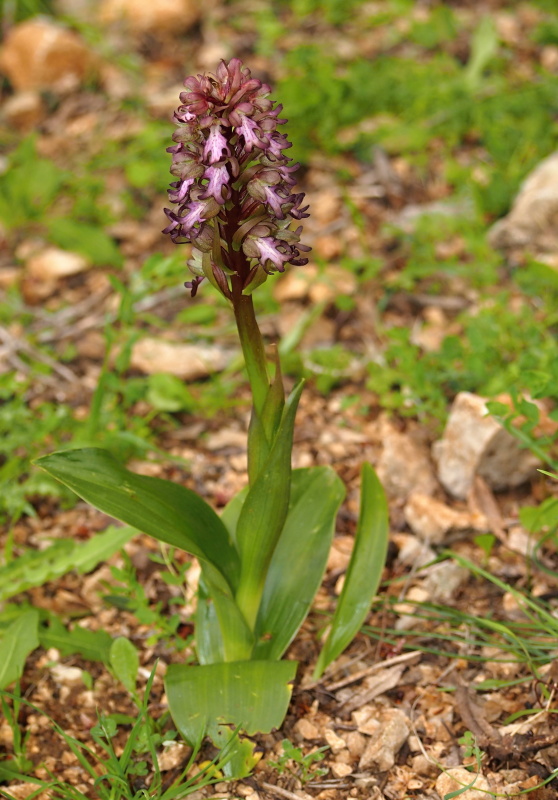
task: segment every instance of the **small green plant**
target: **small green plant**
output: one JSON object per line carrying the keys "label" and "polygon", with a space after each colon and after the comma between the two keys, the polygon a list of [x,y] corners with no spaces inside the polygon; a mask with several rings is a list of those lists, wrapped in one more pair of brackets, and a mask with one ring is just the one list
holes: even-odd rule
{"label": "small green plant", "polygon": [[20,712],[22,705],[20,684],[18,679],[12,695],[12,703],[8,703],[7,698],[0,694],[0,705],[4,718],[8,725],[12,734],[11,753],[9,758],[3,757],[0,761],[0,778],[5,780],[10,778],[10,774],[27,773],[33,768],[33,762],[27,757],[26,745],[29,734],[22,735],[22,728],[19,721]]}
{"label": "small green plant", "polygon": [[[102,595],[104,602],[112,606],[132,613],[142,625],[148,626],[151,631],[145,643],[150,646],[162,641],[168,643],[172,642],[175,649],[183,649],[189,644],[189,640],[182,640],[177,634],[181,619],[178,612],[169,614],[167,609],[163,609],[163,603],[160,601],[154,604],[150,601],[129,556],[124,551],[122,554],[123,566],[110,568],[113,581],[102,583],[106,593]],[[167,568],[161,575],[161,580],[168,584],[183,587],[187,570],[191,564],[187,561],[177,565],[172,556],[173,547],[168,554],[161,545],[163,555],[151,554],[150,559]],[[177,606],[184,602],[184,596],[169,599],[169,607]]]}
{"label": "small green plant", "polygon": [[282,741],[282,752],[276,761],[268,760],[268,765],[280,774],[288,772],[298,779],[303,784],[327,774],[328,768],[316,768],[315,764],[321,762],[325,756],[325,752],[330,748],[327,746],[321,747],[306,754],[299,748],[294,746],[287,738]]}
{"label": "small green plant", "polygon": [[[159,769],[157,749],[172,743],[176,732],[169,731],[162,735],[162,727],[153,722],[148,711],[149,696],[155,673],[153,669],[147,682],[138,710],[137,717],[121,721],[99,713],[97,724],[91,729],[91,737],[97,746],[95,750],[66,733],[53,719],[29,702],[20,698],[19,693],[0,692],[3,705],[11,701],[13,711],[7,704],[9,719],[15,722],[16,709],[23,703],[37,714],[48,719],[54,731],[61,737],[84,771],[91,778],[97,800],[179,800],[198,790],[222,780],[222,772],[231,757],[232,744],[236,741],[239,731],[232,731],[229,744],[210,762],[206,762],[193,774],[193,768],[199,752],[199,741],[189,754],[185,753],[185,762],[179,775],[169,785]],[[54,800],[87,800],[87,796],[73,786],[58,780],[52,775],[50,781],[29,777],[29,766],[24,755],[23,744],[18,738],[17,764],[15,750],[13,759],[0,763],[0,778],[4,780],[16,780],[35,783]],[[123,726],[130,727],[123,750],[119,756],[115,745],[115,738]],[[0,797],[14,800],[8,789],[0,787]],[[149,770],[154,774],[148,786],[141,781]]]}
{"label": "small green plant", "polygon": [[[252,394],[252,415],[248,433],[248,486],[230,501],[220,517],[196,493],[176,483],[131,473],[105,450],[92,448],[55,453],[36,462],[46,471],[101,510],[199,559],[202,568],[195,625],[198,665],[171,664],[166,675],[166,693],[175,726],[192,746],[207,734],[220,749],[231,742],[232,731],[268,732],[283,722],[298,664],[282,657],[308,613],[323,576],[334,531],[336,515],[346,490],[331,467],[292,470],[291,463],[295,417],[303,386],[300,380],[286,398],[278,349],[267,355],[256,318],[252,294],[275,272],[283,272],[287,264],[305,265],[308,247],[300,243],[302,228],[289,225],[308,216],[303,193],[293,194],[296,167],[283,152],[291,145],[279,128],[281,108],[268,99],[269,87],[251,77],[238,58],[220,64],[215,74],[187,78],[175,119],[179,127],[173,136],[170,200],[178,210],[165,209],[169,222],[165,230],[175,243],[189,242],[194,246],[189,264],[193,279],[186,283],[194,297],[203,281],[210,283],[226,301],[234,315]],[[361,508],[353,553],[333,620],[315,669],[316,679],[347,646],[365,619],[380,578],[387,549],[388,529],[387,500],[371,464],[362,468]],[[227,775],[247,775],[257,761],[251,741],[238,736],[225,769]]]}

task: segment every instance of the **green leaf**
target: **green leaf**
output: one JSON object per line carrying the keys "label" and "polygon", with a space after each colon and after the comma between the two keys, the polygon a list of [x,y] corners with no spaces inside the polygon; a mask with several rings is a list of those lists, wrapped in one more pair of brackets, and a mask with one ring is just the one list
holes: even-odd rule
{"label": "green leaf", "polygon": [[222,746],[223,734],[239,728],[250,736],[256,733],[268,733],[282,724],[288,708],[298,662],[288,661],[242,661],[202,666],[193,666],[173,664],[169,666],[165,681],[165,687],[171,714],[177,728],[185,739],[195,748],[207,734],[217,746]]}
{"label": "green leaf", "polygon": [[[254,637],[240,609],[229,591],[224,591],[221,585],[214,578],[214,571],[211,571],[207,564],[202,565],[203,582],[207,589],[207,594],[209,601],[215,608],[215,614],[203,615],[198,616],[197,640],[218,648],[210,657],[207,648],[200,653],[205,663],[213,663],[223,661],[237,661],[249,658],[253,647]],[[217,631],[213,628],[216,619],[218,623],[222,646],[223,656],[218,652],[222,648],[218,643]],[[204,623],[212,627],[209,632],[202,627]]]}
{"label": "green leaf", "polygon": [[232,498],[221,512],[221,520],[225,525],[233,542],[236,544],[236,531],[241,510],[249,490],[249,487],[245,487]]}
{"label": "green leaf", "polygon": [[0,640],[0,649],[2,653],[0,660],[0,689],[4,688],[22,676],[27,656],[39,646],[38,629],[39,615],[38,611],[33,610],[21,614],[4,632]]}
{"label": "green leaf", "polygon": [[81,574],[89,573],[100,563],[105,561],[118,551],[132,538],[138,534],[138,529],[129,526],[111,525],[101,532],[92,536],[89,540],[76,546],[73,555],[73,568]]}
{"label": "green leaf", "polygon": [[237,601],[250,626],[254,626],[269,564],[284,524],[288,509],[291,474],[291,459],[293,432],[296,412],[303,386],[301,381],[293,390],[285,405],[281,422],[271,449],[269,457],[247,495],[238,519],[236,538],[241,560],[241,569]]}
{"label": "green leaf", "polygon": [[195,619],[195,646],[198,662],[203,665],[225,662],[224,642],[215,605],[209,594],[209,589],[202,573],[199,583]]}
{"label": "green leaf", "polygon": [[238,572],[238,557],[225,527],[216,513],[196,494],[183,486],[161,479],[138,475],[122,467],[109,452],[99,448],[86,448],[55,453],[38,459],[35,463],[100,510],[158,539],[188,552],[215,568],[214,583],[222,575],[230,588],[235,588]]}
{"label": "green leaf", "polygon": [[59,650],[63,656],[78,654],[91,661],[100,661],[108,665],[110,658],[110,649],[113,641],[111,636],[103,630],[92,631],[75,624],[71,631],[67,629],[57,617],[51,615],[48,627],[39,627],[39,642],[44,649],[55,648]]}
{"label": "green leaf", "polygon": [[254,483],[267,460],[281,422],[285,403],[285,393],[282,379],[281,366],[277,349],[275,349],[273,355],[275,366],[275,374],[273,380],[268,389],[261,413],[259,414],[254,404],[251,416],[248,439],[248,471],[251,485]]}
{"label": "green leaf", "polygon": [[477,91],[480,87],[482,79],[482,74],[489,63],[496,54],[498,49],[499,41],[497,29],[491,16],[485,15],[481,20],[473,34],[471,44],[471,54],[464,72],[464,78],[467,88],[471,91]]}
{"label": "green leaf", "polygon": [[138,531],[127,526],[123,527],[110,526],[104,532],[94,535],[86,543],[80,543],[67,539],[58,540],[44,550],[28,550],[20,557],[0,567],[0,602],[29,589],[53,580],[75,569],[82,573],[89,572],[99,563],[105,560],[122,547]]}
{"label": "green leaf", "polygon": [[324,466],[306,469],[294,470],[292,474],[291,497],[287,518],[279,541],[272,558],[266,580],[256,627],[256,645],[252,656],[257,659],[279,659],[293,639],[306,616],[322,580],[334,532],[337,511],[345,495],[345,487],[332,468]]}
{"label": "green leaf", "polygon": [[352,640],[365,620],[378,587],[386,557],[389,537],[388,505],[384,490],[371,465],[364,463],[361,475],[361,505],[354,546],[341,594],[337,604],[329,635],[320,654],[313,677],[318,678],[332,661],[339,656]]}
{"label": "green leaf", "polygon": [[148,376],[148,388],[146,397],[147,401],[158,411],[163,411],[172,413],[184,410],[191,411],[196,408],[196,401],[189,389],[185,386],[184,382],[174,375],[167,373],[158,373]]}
{"label": "green leaf", "polygon": [[130,694],[134,694],[136,690],[136,683],[139,666],[139,658],[137,650],[131,642],[126,637],[118,637],[112,643],[109,656],[110,665],[115,675],[121,682]]}
{"label": "green leaf", "polygon": [[79,253],[92,261],[95,265],[106,265],[118,267],[123,264],[123,257],[113,239],[99,226],[81,222],[68,218],[56,218],[48,221],[49,239],[62,248]]}

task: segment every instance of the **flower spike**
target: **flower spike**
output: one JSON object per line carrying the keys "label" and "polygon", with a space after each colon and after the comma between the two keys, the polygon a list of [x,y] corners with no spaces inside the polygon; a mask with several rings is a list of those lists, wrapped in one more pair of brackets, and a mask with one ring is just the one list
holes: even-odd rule
{"label": "flower spike", "polygon": [[[175,243],[190,242],[193,246],[192,258],[187,262],[195,277],[186,284],[194,296],[202,280],[209,275],[211,282],[229,299],[253,288],[255,273],[265,276],[284,271],[287,264],[303,265],[309,260],[300,254],[311,249],[300,243],[301,226],[291,231],[288,221],[306,218],[308,206],[301,207],[304,193],[292,194],[298,164],[288,165],[291,160],[283,152],[292,146],[286,136],[277,129],[287,121],[278,117],[283,107],[269,99],[270,87],[255,78],[237,57],[228,62],[222,61],[214,74],[191,76],[184,81],[185,89],[180,95],[181,104],[173,116],[178,127],[173,137],[176,144],[166,149],[172,154],[171,174],[176,178],[168,192],[169,201],[179,207],[175,210],[165,209],[169,222],[163,232],[169,234]],[[205,262],[205,272],[201,270],[202,254],[211,251],[216,240],[221,252]],[[215,240],[214,231],[221,231]]]}

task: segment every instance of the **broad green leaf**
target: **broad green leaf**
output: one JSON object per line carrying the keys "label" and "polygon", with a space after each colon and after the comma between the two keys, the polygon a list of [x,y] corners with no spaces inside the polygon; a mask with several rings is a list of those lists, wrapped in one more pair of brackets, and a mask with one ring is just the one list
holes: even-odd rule
{"label": "broad green leaf", "polygon": [[127,525],[123,526],[111,525],[85,542],[77,545],[73,555],[73,568],[82,574],[90,572],[100,563],[105,561],[118,551],[132,538],[138,534],[138,530]]}
{"label": "broad green leaf", "polygon": [[294,470],[292,476],[290,505],[283,531],[272,558],[266,580],[256,627],[256,645],[252,656],[257,659],[279,659],[294,637],[307,614],[322,580],[334,532],[336,515],[345,494],[345,487],[332,468],[323,466],[314,468]]}
{"label": "broad green leaf", "polygon": [[382,486],[371,465],[365,462],[361,475],[361,506],[353,550],[328,637],[320,654],[313,676],[317,679],[332,661],[339,656],[352,640],[365,620],[378,587],[386,557],[389,538],[389,525],[387,500]]}
{"label": "broad green leaf", "polygon": [[236,600],[251,627],[255,624],[267,570],[285,521],[288,509],[291,474],[291,459],[293,432],[296,412],[303,386],[302,381],[294,388],[285,405],[283,416],[267,461],[247,495],[238,519],[236,538],[241,560],[241,571]]}
{"label": "broad green leaf", "polygon": [[196,408],[197,402],[192,394],[182,380],[172,374],[166,373],[156,373],[148,376],[148,388],[146,398],[147,400],[157,411],[176,412],[185,410],[190,412]]}
{"label": "broad green leaf", "polygon": [[99,563],[105,560],[122,547],[138,531],[127,526],[123,527],[111,526],[104,531],[94,535],[86,542],[82,543],[67,539],[58,540],[42,551],[28,550],[21,556],[5,565],[0,567],[0,601],[4,600],[29,589],[53,580],[73,570],[84,573],[90,571]]}
{"label": "broad green leaf", "polygon": [[[239,661],[249,658],[253,647],[254,638],[245,618],[228,589],[224,591],[219,581],[215,580],[216,571],[206,563],[202,565],[203,582],[207,588],[207,594],[215,609],[215,616],[211,615],[198,618],[198,623],[206,621],[213,625],[216,617],[223,645],[223,657],[214,655],[211,661]],[[212,629],[209,633],[212,648],[217,644],[217,632]],[[208,633],[202,629],[197,631],[202,641],[202,637],[208,643]]]}
{"label": "broad green leaf", "polygon": [[24,613],[17,619],[4,631],[0,640],[0,649],[1,653],[0,664],[0,690],[21,677],[27,656],[39,646],[38,632],[39,612],[33,610]]}
{"label": "broad green leaf", "polygon": [[255,741],[242,735],[239,730],[222,726],[219,730],[214,743],[220,751],[219,758],[219,765],[225,777],[229,780],[245,777],[250,775],[261,758],[261,750]]}
{"label": "broad green leaf", "polygon": [[281,367],[278,353],[276,348],[274,352],[275,374],[266,396],[261,412],[259,414],[254,404],[251,416],[248,439],[248,469],[250,485],[252,485],[265,465],[280,425],[285,404],[285,395],[282,378]]}
{"label": "broad green leaf", "polygon": [[288,708],[298,662],[288,661],[242,661],[238,662],[198,666],[171,664],[168,669],[165,684],[169,707],[174,723],[184,738],[193,746],[199,744],[204,736],[209,736],[218,746],[222,746],[223,734],[239,728],[247,734],[268,733],[282,724]]}
{"label": "broad green leaf", "polygon": [[221,512],[221,520],[225,525],[233,542],[236,544],[236,533],[239,517],[249,489],[249,487],[245,487],[233,497]]}
{"label": "broad green leaf", "polygon": [[195,645],[196,653],[199,663],[203,665],[225,662],[224,644],[215,605],[208,593],[208,588],[202,574],[199,581],[195,619]]}
{"label": "broad green leaf", "polygon": [[115,675],[121,682],[130,694],[134,694],[136,690],[136,684],[139,667],[139,658],[137,650],[131,642],[126,637],[118,637],[112,643],[109,656],[110,661],[110,665]]}
{"label": "broad green leaf", "polygon": [[235,588],[238,572],[238,557],[225,527],[216,513],[198,495],[181,485],[157,478],[138,475],[124,468],[109,452],[99,448],[86,448],[55,453],[38,459],[35,463],[67,486],[85,500],[106,513],[162,541],[186,551],[215,567],[216,575],[211,578],[216,582],[218,573],[223,576],[231,587]]}
{"label": "broad green leaf", "polygon": [[122,266],[123,257],[114,240],[98,225],[78,221],[68,218],[53,218],[48,223],[49,239],[62,248],[80,253],[94,263],[99,265]]}
{"label": "broad green leaf", "polygon": [[63,656],[79,654],[88,660],[109,663],[110,649],[113,639],[107,632],[101,630],[95,631],[87,629],[75,624],[72,630],[68,630],[57,617],[51,616],[48,627],[40,626],[39,631],[39,642],[44,649],[55,648],[59,650]]}
{"label": "broad green leaf", "polygon": [[497,29],[491,16],[485,15],[481,20],[473,34],[471,44],[471,54],[464,72],[464,78],[467,88],[471,91],[477,91],[481,84],[482,74],[490,61],[496,55],[499,43],[499,39]]}

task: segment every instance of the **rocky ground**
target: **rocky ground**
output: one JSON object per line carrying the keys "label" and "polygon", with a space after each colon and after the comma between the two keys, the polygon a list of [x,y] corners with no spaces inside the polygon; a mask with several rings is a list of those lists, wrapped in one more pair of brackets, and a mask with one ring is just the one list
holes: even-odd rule
{"label": "rocky ground", "polygon": [[[558,784],[553,777],[557,758],[555,635],[525,603],[526,596],[551,609],[556,596],[556,555],[551,545],[533,562],[535,541],[519,520],[519,510],[556,494],[554,482],[535,470],[543,464],[486,412],[485,397],[458,389],[449,396],[445,422],[420,414],[391,412],[366,376],[370,360],[381,364],[386,328],[407,325],[422,352],[434,352],[448,332],[460,336],[459,313],[476,314],[487,300],[459,276],[447,280],[438,294],[417,288],[384,291],[404,264],[405,254],[388,228],[395,222],[411,233],[424,212],[455,215],[462,213],[433,146],[426,171],[379,150],[365,163],[349,151],[333,156],[314,151],[300,175],[313,211],[304,233],[313,250],[311,264],[275,279],[261,327],[269,342],[287,334],[313,309],[320,308],[300,343],[314,378],[300,403],[294,465],[332,464],[349,487],[327,573],[313,612],[288,654],[301,664],[289,713],[282,729],[257,740],[263,755],[252,777],[232,785],[220,780],[191,797],[390,800],[442,800],[462,788],[461,800],[529,793],[530,800],[552,800]],[[172,244],[162,236],[165,174],[155,187],[137,180],[127,206],[121,193],[142,156],[130,145],[151,120],[169,120],[184,76],[237,54],[272,84],[281,77],[281,65],[261,47],[263,4],[207,2],[75,3],[66,0],[58,6],[83,24],[67,26],[48,18],[14,24],[7,29],[0,60],[3,73],[2,138],[8,153],[33,130],[38,157],[78,176],[110,144],[100,197],[113,213],[104,230],[123,258],[118,270],[45,238],[40,216],[52,213],[48,201],[37,217],[1,231],[0,283],[13,313],[2,329],[1,369],[30,382],[25,400],[32,409],[45,402],[70,405],[77,420],[87,417],[106,353],[105,326],[112,319],[118,340],[109,367],[118,371],[118,357],[130,346],[124,381],[165,371],[187,382],[223,379],[223,399],[239,354],[226,308],[205,296],[191,301],[181,282],[125,298],[110,276],[132,287],[142,265],[153,252],[173,256]],[[186,587],[165,581],[166,568],[148,558],[160,550],[142,535],[85,577],[70,573],[16,598],[88,629],[130,638],[141,652],[140,690],[155,669],[148,711],[157,720],[165,711],[163,680],[167,664],[189,656],[190,618],[197,577],[195,561],[186,572]],[[36,649],[27,663],[20,687],[27,703],[18,714],[32,782],[12,781],[0,786],[0,796],[52,797],[32,781],[56,779],[97,798],[92,779],[53,724],[101,754],[90,733],[99,713],[136,715],[130,695],[102,663],[52,647]],[[204,398],[200,407],[177,413],[171,425],[142,398],[126,407],[131,419],[149,419],[156,444],[148,456],[135,453],[130,468],[184,482],[220,509],[246,481],[247,389],[239,378],[231,384],[234,408]],[[358,510],[358,475],[363,460],[375,464],[390,500],[391,545],[382,585],[365,630],[317,684],[311,679],[324,612],[332,611],[348,561]],[[556,160],[552,157],[534,174],[509,214],[485,235],[503,253],[502,282],[526,245],[552,264],[555,257]],[[10,530],[16,555],[64,537],[85,540],[111,521],[80,503],[72,507],[38,492],[30,498],[36,515],[24,514]],[[380,28],[367,38],[347,21],[343,43],[337,30],[310,15],[287,28],[281,46],[321,37],[337,48],[374,55],[389,51],[389,36]],[[481,10],[494,15],[503,40],[522,57],[558,69],[558,49],[551,45],[524,54],[521,29],[536,23],[537,8],[492,2]],[[137,601],[140,585],[153,619],[103,599],[115,581],[115,569],[128,572],[129,597]],[[169,786],[189,758],[188,747],[178,743],[158,748],[159,766]],[[194,321],[185,337],[180,312],[206,303],[214,314],[211,333]],[[183,650],[171,647],[157,620],[176,613],[178,599]],[[342,256],[382,263],[380,273],[363,277],[339,265]],[[339,366],[313,363],[313,353],[341,345],[353,355]],[[439,258],[470,259],[458,235],[436,246]],[[6,715],[0,718],[0,752],[12,760],[16,743]],[[146,775],[131,778],[135,795],[150,785],[153,768],[148,754]],[[455,3],[468,26],[482,11],[464,2]],[[112,739],[118,753],[124,748],[131,726],[124,722]],[[548,403],[541,401],[541,430],[555,433]],[[297,749],[300,760],[281,758],[285,738]],[[130,324],[121,307],[126,301],[142,318]],[[413,15],[427,15],[428,3],[417,3]],[[510,303],[522,302],[510,282]],[[320,391],[320,369],[331,385]],[[308,756],[325,747],[321,762]],[[64,194],[51,201],[64,210]],[[337,298],[351,298],[346,310]]]}

